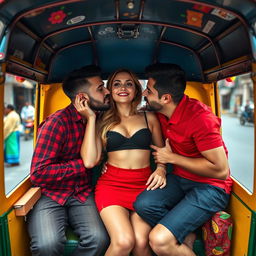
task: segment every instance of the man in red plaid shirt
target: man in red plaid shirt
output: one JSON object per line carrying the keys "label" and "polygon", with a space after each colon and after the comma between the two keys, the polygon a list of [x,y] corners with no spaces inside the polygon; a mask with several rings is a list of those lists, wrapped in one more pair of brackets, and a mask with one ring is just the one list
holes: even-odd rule
{"label": "man in red plaid shirt", "polygon": [[49,256],[59,256],[63,254],[66,239],[65,232],[68,223],[79,237],[78,247],[72,255],[79,256],[101,255],[108,245],[108,237],[107,233],[95,207],[94,198],[92,194],[91,179],[91,171],[86,169],[80,155],[80,150],[86,127],[86,119],[81,116],[77,111],[74,105],[75,101],[81,101],[85,98],[87,99],[91,108],[96,111],[101,111],[109,108],[109,92],[105,87],[100,75],[100,69],[95,66],[88,66],[72,72],[63,82],[63,90],[70,99],[72,103],[65,108],[58,111],[51,115],[39,126],[37,141],[32,160],[31,169],[31,180],[34,185],[41,187],[42,195],[28,216],[28,228],[31,239],[31,249],[32,255]]}

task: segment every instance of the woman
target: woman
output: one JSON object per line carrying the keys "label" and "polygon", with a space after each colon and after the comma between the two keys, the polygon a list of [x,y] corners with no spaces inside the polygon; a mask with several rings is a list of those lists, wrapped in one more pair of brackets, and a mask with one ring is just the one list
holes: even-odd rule
{"label": "woman", "polygon": [[[101,155],[102,146],[107,152],[107,170],[99,179],[96,186],[95,195],[95,200],[102,219],[107,229],[111,239],[110,245],[105,255],[115,256],[128,255],[132,251],[134,255],[151,255],[151,251],[148,243],[148,235],[151,228],[134,211],[133,204],[138,194],[146,188],[153,190],[157,188],[163,188],[166,184],[166,173],[165,166],[159,164],[153,174],[150,169],[150,143],[163,147],[161,131],[157,118],[152,113],[138,112],[137,107],[141,101],[142,93],[141,85],[135,75],[130,71],[125,69],[121,69],[112,74],[108,80],[107,87],[110,92],[110,98],[111,108],[103,114],[100,125],[96,127],[96,118],[94,112],[89,108],[88,104],[89,100],[83,99],[76,99],[76,108],[81,114],[86,116],[88,120],[84,140],[81,149],[81,153],[85,166],[90,167],[96,165]],[[90,152],[84,149],[91,148]],[[95,131],[99,131],[99,137]]]}
{"label": "woman", "polygon": [[16,166],[20,164],[20,133],[19,129],[20,123],[20,118],[16,111],[15,110],[13,105],[9,104],[5,107],[4,113],[5,111],[4,126],[4,160],[8,165],[6,166]]}

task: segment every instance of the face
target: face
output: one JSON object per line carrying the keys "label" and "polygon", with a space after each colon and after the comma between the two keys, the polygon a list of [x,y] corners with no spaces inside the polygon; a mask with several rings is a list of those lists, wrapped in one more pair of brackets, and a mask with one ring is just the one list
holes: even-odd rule
{"label": "face", "polygon": [[99,111],[103,111],[109,109],[110,105],[109,100],[109,93],[108,89],[104,87],[104,83],[100,77],[92,77],[87,79],[91,85],[88,90],[87,96],[88,94],[89,98],[89,105],[92,110]]}
{"label": "face", "polygon": [[129,73],[123,72],[117,73],[113,80],[111,87],[111,93],[112,97],[115,102],[126,103],[132,102],[133,98],[134,100],[136,90],[135,83],[133,80],[133,79]]}
{"label": "face", "polygon": [[146,103],[147,101],[147,110],[152,111],[160,111],[163,107],[161,104],[158,94],[158,91],[154,88],[155,82],[155,80],[151,78],[149,78],[147,84],[147,88],[143,91],[143,95],[145,98]]}

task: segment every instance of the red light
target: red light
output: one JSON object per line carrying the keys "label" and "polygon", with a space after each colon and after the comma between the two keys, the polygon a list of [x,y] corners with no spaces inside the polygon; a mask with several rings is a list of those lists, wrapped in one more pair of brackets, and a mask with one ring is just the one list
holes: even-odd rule
{"label": "red light", "polygon": [[3,52],[0,52],[0,59],[2,59],[6,56],[5,55]]}
{"label": "red light", "polygon": [[15,80],[20,83],[24,82],[25,80],[25,78],[19,76],[15,76]]}

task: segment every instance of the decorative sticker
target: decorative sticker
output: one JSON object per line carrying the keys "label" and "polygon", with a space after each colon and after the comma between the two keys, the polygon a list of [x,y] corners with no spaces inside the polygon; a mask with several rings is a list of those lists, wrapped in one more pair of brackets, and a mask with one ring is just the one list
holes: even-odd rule
{"label": "decorative sticker", "polygon": [[218,16],[218,17],[228,21],[231,21],[236,18],[235,16],[227,12],[221,10],[217,8],[216,8],[210,13],[217,16]]}
{"label": "decorative sticker", "polygon": [[83,21],[84,19],[85,21],[85,16],[81,15],[82,16],[77,16],[72,18],[68,20],[66,24],[69,25],[77,24],[78,23]]}
{"label": "decorative sticker", "polygon": [[62,10],[58,10],[60,11],[52,12],[50,18],[49,16],[48,20],[51,24],[62,23],[65,18],[68,15]]}
{"label": "decorative sticker", "polygon": [[101,30],[97,33],[102,36],[105,35],[113,33],[115,33],[114,28],[110,26],[109,27],[105,27],[105,29],[103,30]]}
{"label": "decorative sticker", "polygon": [[138,18],[138,14],[133,12],[130,13],[128,12],[124,13],[122,15],[128,18],[130,18],[134,19]]}
{"label": "decorative sticker", "polygon": [[214,26],[215,24],[215,22],[214,22],[210,20],[208,21],[207,22],[202,31],[203,32],[205,33],[209,33]]}
{"label": "decorative sticker", "polygon": [[225,79],[225,86],[231,88],[235,86],[235,82],[236,78],[234,75],[234,77],[230,77]]}
{"label": "decorative sticker", "polygon": [[205,13],[208,13],[213,9],[210,7],[198,4],[194,4],[193,9],[198,10],[196,11],[201,11]]}
{"label": "decorative sticker", "polygon": [[18,57],[16,58],[23,59],[24,57],[24,52],[17,49],[16,48],[13,54],[13,56]]}
{"label": "decorative sticker", "polygon": [[31,18],[37,16],[45,11],[45,9],[41,10],[34,11],[30,13],[25,16],[27,18]]}
{"label": "decorative sticker", "polygon": [[201,28],[202,24],[202,19],[204,15],[201,13],[189,10],[185,11],[187,12],[187,19],[186,24],[194,26],[199,27]]}

